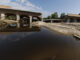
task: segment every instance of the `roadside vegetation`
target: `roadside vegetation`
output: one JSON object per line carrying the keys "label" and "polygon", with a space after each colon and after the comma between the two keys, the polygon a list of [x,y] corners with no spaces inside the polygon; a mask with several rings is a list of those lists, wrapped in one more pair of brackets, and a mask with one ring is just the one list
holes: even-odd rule
{"label": "roadside vegetation", "polygon": [[49,19],[65,19],[66,14],[65,13],[61,13],[60,18],[57,12],[54,12],[54,13],[50,15],[45,18],[44,19],[44,20]]}

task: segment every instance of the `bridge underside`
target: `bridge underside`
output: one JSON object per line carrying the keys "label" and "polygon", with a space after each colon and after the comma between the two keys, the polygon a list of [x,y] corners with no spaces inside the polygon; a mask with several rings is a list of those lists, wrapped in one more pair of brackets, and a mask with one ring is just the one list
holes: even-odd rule
{"label": "bridge underside", "polygon": [[37,21],[41,21],[42,20],[42,16],[41,13],[32,12],[26,11],[17,10],[9,9],[1,9],[0,7],[0,20],[8,23],[9,24],[16,24],[17,27],[20,28],[18,27],[29,26],[31,28],[32,27],[32,23]]}

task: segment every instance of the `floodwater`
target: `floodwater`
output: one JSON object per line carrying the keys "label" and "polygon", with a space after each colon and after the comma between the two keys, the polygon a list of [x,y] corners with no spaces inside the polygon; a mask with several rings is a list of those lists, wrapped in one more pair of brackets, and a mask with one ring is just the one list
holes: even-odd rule
{"label": "floodwater", "polygon": [[0,60],[80,60],[80,41],[78,40],[77,40],[71,36],[64,35],[56,32],[50,31],[50,30],[43,27],[40,29],[40,28],[36,30],[37,29],[33,29],[31,32],[31,30],[27,32],[1,32],[0,35]]}

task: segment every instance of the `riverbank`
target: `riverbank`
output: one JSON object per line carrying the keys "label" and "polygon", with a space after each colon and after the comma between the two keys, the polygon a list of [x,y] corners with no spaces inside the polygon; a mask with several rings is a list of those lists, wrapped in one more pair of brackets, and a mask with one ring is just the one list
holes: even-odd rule
{"label": "riverbank", "polygon": [[80,23],[42,23],[42,27],[43,26],[50,29],[60,33],[70,35],[75,36],[79,38],[80,38]]}

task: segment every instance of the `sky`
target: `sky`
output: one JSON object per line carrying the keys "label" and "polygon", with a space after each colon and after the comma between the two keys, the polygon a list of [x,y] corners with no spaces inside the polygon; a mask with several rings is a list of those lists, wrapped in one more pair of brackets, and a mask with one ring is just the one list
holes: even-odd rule
{"label": "sky", "polygon": [[65,14],[69,13],[78,14],[80,13],[80,0],[0,0],[0,5],[6,5],[10,6],[14,9],[18,9],[23,10],[37,12],[41,12],[44,18],[45,17],[46,17],[55,12],[58,12],[59,16],[61,13],[67,13]]}

